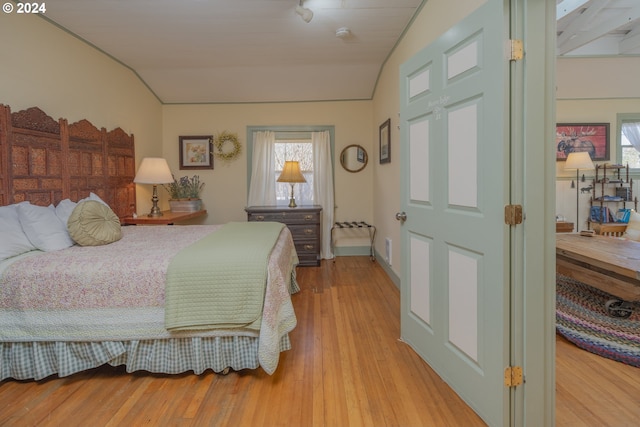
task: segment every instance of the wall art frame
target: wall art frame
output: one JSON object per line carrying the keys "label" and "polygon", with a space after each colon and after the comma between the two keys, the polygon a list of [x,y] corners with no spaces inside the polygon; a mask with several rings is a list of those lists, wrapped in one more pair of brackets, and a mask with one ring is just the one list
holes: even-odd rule
{"label": "wall art frame", "polygon": [[391,126],[390,119],[388,119],[380,125],[379,130],[379,163],[382,164],[391,162],[391,139],[390,134]]}
{"label": "wall art frame", "polygon": [[565,161],[569,153],[573,152],[588,151],[593,161],[604,161],[610,159],[610,123],[556,123],[556,130],[555,147],[557,161]]}
{"label": "wall art frame", "polygon": [[214,169],[213,156],[213,135],[206,135],[204,136],[179,136],[179,166],[180,170],[187,170],[210,169]]}

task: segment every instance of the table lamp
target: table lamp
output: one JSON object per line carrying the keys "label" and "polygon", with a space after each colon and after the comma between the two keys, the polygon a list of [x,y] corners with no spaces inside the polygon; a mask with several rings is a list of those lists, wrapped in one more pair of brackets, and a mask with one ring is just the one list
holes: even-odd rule
{"label": "table lamp", "polygon": [[171,183],[174,179],[166,160],[163,158],[148,157],[143,159],[133,182],[141,184],[153,184],[153,192],[152,201],[153,205],[149,214],[148,217],[159,217],[163,215],[158,206],[157,185]]}
{"label": "table lamp", "polygon": [[568,155],[565,165],[565,170],[576,170],[576,231],[579,231],[580,226],[579,219],[579,173],[580,169],[586,169],[588,170],[595,169],[595,167],[588,152],[573,152]]}
{"label": "table lamp", "polygon": [[302,174],[300,170],[299,163],[298,161],[286,161],[281,174],[278,178],[276,182],[286,182],[291,184],[291,193],[290,202],[288,206],[292,208],[297,207],[294,196],[294,187],[295,183],[303,183],[307,181]]}

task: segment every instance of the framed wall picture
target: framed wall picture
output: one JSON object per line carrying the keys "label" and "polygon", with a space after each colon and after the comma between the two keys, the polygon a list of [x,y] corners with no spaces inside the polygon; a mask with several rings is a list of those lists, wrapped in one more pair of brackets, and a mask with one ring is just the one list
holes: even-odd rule
{"label": "framed wall picture", "polygon": [[379,128],[380,159],[379,162],[381,164],[386,163],[390,163],[391,159],[391,150],[390,127],[390,119],[387,119]]}
{"label": "framed wall picture", "polygon": [[610,152],[609,123],[558,123],[556,126],[556,138],[555,142],[556,156],[556,160],[566,160],[569,153],[573,152],[588,151],[593,161],[604,160],[609,160],[610,156]]}
{"label": "framed wall picture", "polygon": [[213,169],[213,135],[207,136],[179,136],[179,146],[180,168],[182,170],[197,169]]}

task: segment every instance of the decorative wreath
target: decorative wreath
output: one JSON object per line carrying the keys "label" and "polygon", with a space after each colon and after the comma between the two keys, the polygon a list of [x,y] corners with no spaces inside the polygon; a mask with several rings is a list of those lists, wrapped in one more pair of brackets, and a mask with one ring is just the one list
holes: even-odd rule
{"label": "decorative wreath", "polygon": [[237,134],[224,131],[215,136],[214,143],[215,148],[214,152],[215,156],[224,161],[230,161],[236,158],[241,152],[242,146],[238,139]]}

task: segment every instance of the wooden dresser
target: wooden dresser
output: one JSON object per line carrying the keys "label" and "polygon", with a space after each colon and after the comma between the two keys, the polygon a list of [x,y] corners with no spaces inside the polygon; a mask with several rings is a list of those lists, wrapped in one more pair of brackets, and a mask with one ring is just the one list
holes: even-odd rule
{"label": "wooden dresser", "polygon": [[290,229],[299,259],[301,266],[320,266],[320,224],[321,206],[312,205],[314,206],[299,206],[295,208],[291,208],[287,206],[255,206],[244,208],[248,216],[248,221],[272,221],[284,223]]}

